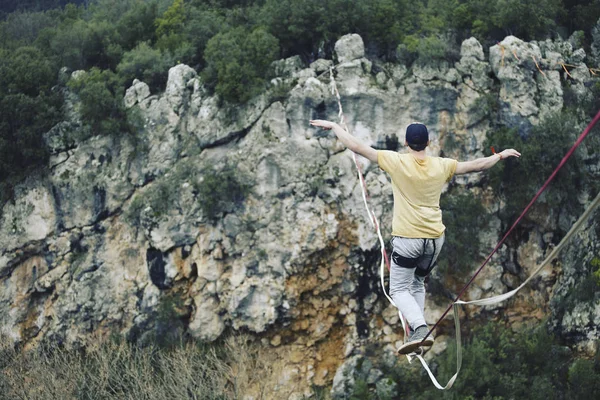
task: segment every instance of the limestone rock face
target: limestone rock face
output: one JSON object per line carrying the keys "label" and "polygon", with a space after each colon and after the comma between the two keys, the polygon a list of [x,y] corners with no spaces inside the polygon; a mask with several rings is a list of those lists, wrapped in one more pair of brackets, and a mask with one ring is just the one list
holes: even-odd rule
{"label": "limestone rock face", "polygon": [[359,35],[355,34],[343,36],[335,45],[335,52],[339,63],[350,62],[357,59],[363,58],[365,54],[364,43],[362,39]]}
{"label": "limestone rock face", "polygon": [[[402,336],[397,310],[388,304],[379,287],[379,242],[366,212],[352,155],[328,132],[311,127],[308,120],[318,118],[338,121],[338,102],[331,92],[329,69],[334,61],[320,59],[306,67],[298,56],[273,64],[276,75],[265,93],[242,105],[227,104],[207,91],[195,70],[183,64],[171,68],[164,93],[152,95],[145,83],[135,80],[124,96],[125,105],[140,114],[144,128],[135,135],[93,136],[76,117],[76,98],[71,105],[73,118],[54,127],[45,138],[52,152],[47,174],[33,176],[16,187],[14,200],[2,207],[0,223],[0,328],[14,340],[34,344],[48,339],[74,345],[86,344],[93,334],[121,334],[132,340],[148,341],[167,330],[212,342],[230,330],[256,333],[279,357],[290,357],[284,385],[293,388],[334,383],[334,396],[353,385],[352,379],[366,380],[384,393],[394,390],[365,355],[365,343],[380,341],[377,357],[391,365]],[[364,45],[359,35],[347,35],[336,44],[335,82],[340,94],[348,128],[357,137],[378,149],[401,150],[407,125],[416,120],[428,125],[431,142],[429,154],[468,160],[489,153],[482,146],[492,122],[498,118],[525,133],[542,118],[562,108],[561,61],[574,56],[571,44],[561,42],[525,43],[511,36],[489,50],[489,60],[474,37],[463,42],[460,61],[453,65],[422,66],[378,65],[365,57]],[[554,226],[543,226],[512,252],[505,249],[469,293],[470,297],[497,294],[513,288],[544,254]],[[393,197],[388,178],[373,162],[357,157],[369,191],[369,203],[381,223],[385,239],[390,237]],[[553,310],[556,329],[573,338],[573,343],[589,343],[600,335],[588,323],[598,319],[597,302],[581,302],[566,310]],[[589,72],[583,65],[571,71],[573,92],[582,99],[588,94]],[[499,207],[482,186],[481,175],[455,178],[454,184],[472,187],[485,199]],[[543,281],[544,295],[535,296],[535,308],[548,303],[557,274],[548,274]],[[502,230],[499,220],[494,218],[481,240],[492,248]],[[426,319],[433,324],[445,306],[428,298]],[[574,266],[591,262],[584,254],[587,244],[562,264]],[[570,270],[561,280],[565,293],[578,285],[577,274]],[[539,317],[530,308],[513,318]]]}
{"label": "limestone rock face", "polygon": [[587,225],[573,238],[572,243],[563,258],[562,273],[557,282],[555,292],[551,302],[551,311],[550,326],[570,344],[574,346],[580,351],[592,355],[598,352],[598,338],[600,330],[596,321],[600,320],[600,289],[596,271],[600,270],[600,231],[596,225],[600,214],[597,210],[590,218]]}
{"label": "limestone rock face", "polygon": [[597,67],[600,63],[600,19],[596,24],[592,31],[593,42],[591,46],[592,50],[591,57],[591,63]]}
{"label": "limestone rock face", "polygon": [[136,79],[134,79],[131,87],[127,90],[125,95],[124,100],[125,107],[130,108],[136,104],[140,103],[144,100],[150,96],[150,90],[148,85]]}

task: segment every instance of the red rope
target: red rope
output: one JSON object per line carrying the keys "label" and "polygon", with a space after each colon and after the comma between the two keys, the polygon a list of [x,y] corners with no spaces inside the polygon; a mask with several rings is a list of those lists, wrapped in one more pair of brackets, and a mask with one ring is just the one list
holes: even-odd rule
{"label": "red rope", "polygon": [[497,251],[504,242],[508,236],[520,222],[536,200],[537,200],[544,190],[548,187],[550,183],[555,177],[559,171],[595,125],[600,119],[600,110],[591,122],[586,128],[569,151],[568,151],[554,171],[539,190],[521,214],[506,233],[476,272],[460,292],[455,299],[423,339],[423,342],[430,335],[452,308],[454,303],[459,300],[466,290]]}

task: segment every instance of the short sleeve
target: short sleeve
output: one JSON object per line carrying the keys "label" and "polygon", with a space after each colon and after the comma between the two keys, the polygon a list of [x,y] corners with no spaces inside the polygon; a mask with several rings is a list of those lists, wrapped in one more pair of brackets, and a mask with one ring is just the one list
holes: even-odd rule
{"label": "short sleeve", "polygon": [[393,170],[396,169],[399,165],[398,153],[394,151],[386,150],[377,150],[377,161],[380,168],[388,173]]}
{"label": "short sleeve", "polygon": [[451,179],[454,175],[457,167],[458,161],[453,159],[447,158],[443,158],[442,160],[443,162],[444,170],[446,174],[446,182],[450,181]]}

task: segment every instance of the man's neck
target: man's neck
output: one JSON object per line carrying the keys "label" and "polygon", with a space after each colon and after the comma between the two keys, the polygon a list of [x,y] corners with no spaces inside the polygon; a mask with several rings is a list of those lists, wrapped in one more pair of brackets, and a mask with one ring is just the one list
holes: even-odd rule
{"label": "man's neck", "polygon": [[411,154],[415,157],[419,159],[425,159],[426,157],[426,150],[416,151],[408,147],[408,151],[410,155]]}

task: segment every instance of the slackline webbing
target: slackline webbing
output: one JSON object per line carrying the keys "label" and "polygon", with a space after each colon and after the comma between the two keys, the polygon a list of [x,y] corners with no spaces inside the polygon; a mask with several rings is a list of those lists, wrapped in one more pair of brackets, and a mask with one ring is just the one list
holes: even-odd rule
{"label": "slackline webbing", "polygon": [[[423,340],[427,338],[439,323],[448,313],[450,309],[454,309],[454,319],[456,334],[457,370],[445,386],[441,386],[421,354],[412,353],[406,356],[410,364],[413,357],[417,357],[428,374],[433,384],[439,389],[443,390],[451,388],[460,371],[462,363],[462,351],[459,313],[458,304],[465,304],[485,306],[501,302],[511,297],[521,289],[547,265],[551,262],[566,245],[571,237],[578,231],[590,215],[600,204],[600,192],[577,221],[550,254],[520,286],[510,292],[488,298],[465,302],[459,299],[462,295],[510,234],[554,178],[573,153],[600,119],[600,110],[556,168],[524,210],[462,290],[450,306],[431,329]],[[378,220],[368,204],[368,194],[365,181],[354,152],[353,159],[356,166],[364,204],[371,222],[377,233],[381,247],[382,257],[380,267],[380,280],[384,294],[394,307],[394,302],[387,293],[384,282],[385,266],[390,269],[389,262],[386,251]],[[330,72],[331,91],[336,97],[339,109],[338,115],[343,128],[350,133],[346,123],[341,102],[341,98],[334,77],[332,66]],[[408,332],[409,326],[402,314],[398,311],[406,339]]]}

